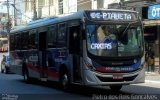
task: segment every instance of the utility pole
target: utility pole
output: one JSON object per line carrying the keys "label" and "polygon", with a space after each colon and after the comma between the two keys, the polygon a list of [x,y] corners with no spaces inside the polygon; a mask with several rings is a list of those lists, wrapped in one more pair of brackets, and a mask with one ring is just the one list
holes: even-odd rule
{"label": "utility pole", "polygon": [[49,1],[49,7],[48,5],[49,9],[49,17],[50,15],[50,2],[51,4],[50,0]]}
{"label": "utility pole", "polygon": [[9,35],[10,31],[10,22],[9,9],[9,0],[7,0],[7,14],[8,12],[7,19],[8,17],[7,21],[8,19],[7,26],[7,31]]}
{"label": "utility pole", "polygon": [[[16,9],[14,7],[14,26],[18,25],[17,24],[16,19]],[[17,1],[15,0],[14,1],[14,5],[16,8],[15,2]]]}
{"label": "utility pole", "polygon": [[33,20],[36,20],[37,19],[37,15],[36,6],[36,0],[33,0],[33,10],[34,16]]}
{"label": "utility pole", "polygon": [[10,51],[10,46],[9,48],[10,42],[9,43],[10,34],[9,36],[11,27],[10,25],[10,21],[9,10],[9,0],[7,0],[7,10],[8,16],[7,14],[8,20],[7,25],[7,29],[8,35],[7,33],[8,39],[8,51]]}

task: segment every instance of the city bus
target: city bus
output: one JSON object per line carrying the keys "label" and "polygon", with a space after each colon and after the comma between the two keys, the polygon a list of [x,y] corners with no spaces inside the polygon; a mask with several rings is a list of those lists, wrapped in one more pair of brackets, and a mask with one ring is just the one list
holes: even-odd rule
{"label": "city bus", "polygon": [[8,50],[8,38],[6,37],[1,37],[0,40],[0,52],[7,52]]}
{"label": "city bus", "polygon": [[[138,13],[134,11],[124,10],[104,9],[106,10],[86,10],[63,16],[59,16],[41,19],[28,23],[25,27],[18,29],[12,30],[10,34],[10,46],[11,68],[14,73],[20,74],[24,76],[24,80],[29,81],[32,79],[37,79],[43,81],[54,81],[58,82],[66,89],[72,84],[79,84],[79,85],[95,87],[108,86],[113,90],[120,90],[124,84],[125,85],[139,83],[143,83],[145,79],[145,71],[144,67],[145,63],[144,58],[144,48],[143,27]],[[107,32],[113,35],[106,34]]]}

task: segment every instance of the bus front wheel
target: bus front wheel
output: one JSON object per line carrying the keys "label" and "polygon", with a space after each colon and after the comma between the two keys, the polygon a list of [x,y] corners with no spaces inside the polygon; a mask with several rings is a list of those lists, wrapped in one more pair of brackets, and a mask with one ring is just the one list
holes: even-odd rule
{"label": "bus front wheel", "polygon": [[110,85],[110,89],[113,91],[120,91],[122,87],[122,85],[114,86],[115,85],[111,86]]}

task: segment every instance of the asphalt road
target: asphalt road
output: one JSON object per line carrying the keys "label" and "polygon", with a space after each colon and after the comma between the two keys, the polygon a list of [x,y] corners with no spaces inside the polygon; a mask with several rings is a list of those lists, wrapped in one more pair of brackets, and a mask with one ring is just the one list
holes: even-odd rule
{"label": "asphalt road", "polygon": [[[126,100],[130,99],[141,98],[136,100],[140,100],[145,97],[147,96],[153,100],[159,100],[160,88],[160,83],[148,82],[141,84],[126,86],[124,86],[120,92],[116,92],[112,91],[108,88],[107,87],[102,89],[98,88],[94,88],[81,86],[75,85],[68,91],[63,91],[58,84],[59,83],[46,83],[38,81],[36,81],[30,84],[27,84],[27,83],[23,81],[23,77],[19,75],[11,74],[1,74],[0,72],[0,90],[1,98],[4,100],[6,100],[5,98],[12,98],[7,100],[96,100],[102,99],[105,100],[127,99]],[[148,100],[149,99],[142,99],[144,100]]]}

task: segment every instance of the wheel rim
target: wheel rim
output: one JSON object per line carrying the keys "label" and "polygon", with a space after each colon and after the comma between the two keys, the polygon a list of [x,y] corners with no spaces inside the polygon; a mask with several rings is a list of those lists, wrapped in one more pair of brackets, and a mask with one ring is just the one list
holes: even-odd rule
{"label": "wheel rim", "polygon": [[68,82],[68,77],[65,73],[63,76],[62,82],[62,86],[63,84],[64,88],[67,86]]}

